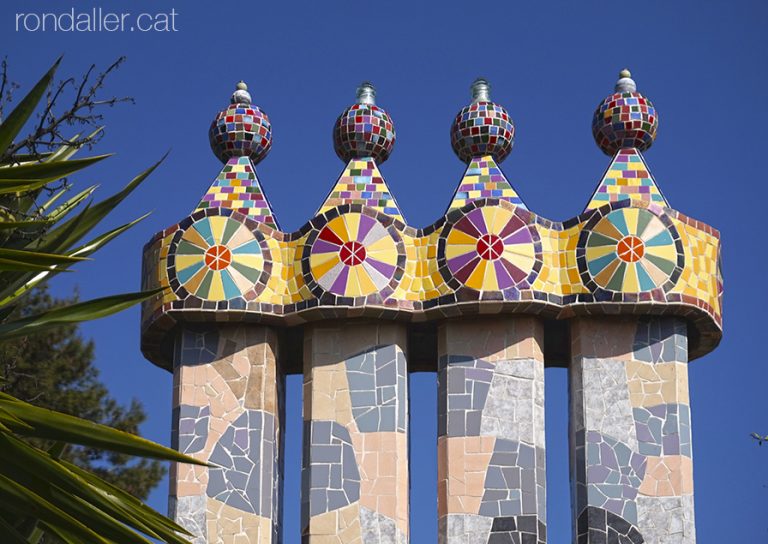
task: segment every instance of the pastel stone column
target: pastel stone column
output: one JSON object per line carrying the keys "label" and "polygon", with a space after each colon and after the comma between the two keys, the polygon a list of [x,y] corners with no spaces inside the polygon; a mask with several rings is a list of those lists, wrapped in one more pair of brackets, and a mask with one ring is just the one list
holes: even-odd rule
{"label": "pastel stone column", "polygon": [[439,328],[438,415],[438,543],[445,544],[545,543],[546,539],[545,457],[543,332],[539,319],[527,317],[493,317],[456,320],[443,323]]}
{"label": "pastel stone column", "polygon": [[675,318],[579,318],[572,322],[572,364],[570,372],[571,404],[571,462],[577,543],[607,543],[691,544],[695,542],[690,418],[687,366],[687,333],[685,321]]}
{"label": "pastel stone column", "polygon": [[177,522],[195,534],[194,544],[275,544],[279,542],[279,508],[281,432],[283,382],[277,371],[277,336],[273,330],[264,326],[213,324],[184,330],[179,334],[175,351],[172,443],[179,451],[220,466],[215,468],[178,464],[171,469],[170,512]]}
{"label": "pastel stone column", "polygon": [[302,480],[302,511],[303,543],[314,544],[404,544],[408,542],[408,477],[406,331],[404,325],[392,323],[353,323],[311,325],[305,330],[304,363],[304,454]]}

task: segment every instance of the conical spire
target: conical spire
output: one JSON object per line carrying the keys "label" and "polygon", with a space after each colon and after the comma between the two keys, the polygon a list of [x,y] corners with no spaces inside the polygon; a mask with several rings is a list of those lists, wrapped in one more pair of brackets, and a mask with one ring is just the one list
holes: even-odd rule
{"label": "conical spire", "polygon": [[592,210],[609,203],[627,200],[640,201],[668,207],[668,203],[658,187],[651,173],[640,152],[635,148],[618,150],[592,196],[585,210]]}
{"label": "conical spire", "polygon": [[506,178],[500,167],[496,163],[492,155],[472,158],[467,168],[447,210],[449,211],[460,208],[475,200],[485,198],[492,198],[507,201],[522,208],[527,209],[525,204]]}

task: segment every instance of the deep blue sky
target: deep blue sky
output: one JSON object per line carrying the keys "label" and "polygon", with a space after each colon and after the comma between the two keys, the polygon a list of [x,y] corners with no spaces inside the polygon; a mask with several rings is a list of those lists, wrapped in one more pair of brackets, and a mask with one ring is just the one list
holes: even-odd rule
{"label": "deep blue sky", "polygon": [[[518,127],[515,149],[502,167],[531,210],[560,221],[581,212],[608,161],[591,139],[590,122],[595,105],[612,90],[618,70],[629,66],[641,92],[653,100],[660,115],[659,137],[645,158],[672,207],[721,229],[725,280],[725,336],[718,350],[690,365],[698,542],[768,542],[768,447],[760,448],[747,437],[752,430],[768,432],[768,375],[763,347],[766,258],[764,253],[766,177],[768,6],[765,2],[410,2],[231,2],[75,0],[71,2],[5,0],[0,8],[0,52],[8,56],[12,77],[26,89],[63,53],[62,76],[82,73],[91,62],[103,66],[123,54],[129,61],[108,83],[108,93],[133,95],[137,104],[107,111],[107,135],[97,151],[119,155],[77,177],[78,186],[98,182],[103,198],[170,149],[168,161],[109,219],[112,226],[153,209],[152,216],[70,275],[54,282],[55,292],[66,295],[77,285],[83,298],[139,289],[141,246],[155,232],[185,217],[194,207],[221,166],[209,150],[206,133],[211,119],[226,103],[236,81],[246,79],[254,99],[270,116],[275,133],[272,152],[257,170],[283,229],[295,229],[313,215],[343,167],[332,151],[331,128],[336,116],[353,101],[356,84],[367,78],[376,84],[380,104],[395,120],[398,140],[392,157],[381,168],[410,225],[426,226],[442,214],[464,169],[450,149],[448,129],[455,113],[469,101],[468,85],[480,74],[492,82],[492,98],[507,108]],[[139,351],[138,309],[83,327],[84,333],[96,339],[97,362],[104,379],[119,399],[140,398],[150,415],[142,431],[153,440],[169,443],[171,376],[146,362]],[[94,33],[14,32],[15,13],[69,10],[74,5],[79,11],[95,5],[111,11],[178,11],[176,33]],[[565,371],[547,371],[549,523],[550,542],[557,544],[571,540],[568,495]],[[417,469],[413,471],[412,542],[435,543],[435,455],[429,447],[413,448]],[[434,375],[419,375],[412,382],[412,428],[416,437],[435,437]],[[296,437],[288,443],[289,493],[298,493],[299,446]],[[289,380],[289,432],[298,430],[300,390],[296,378]],[[298,502],[293,501],[285,513],[286,544],[298,544]],[[151,496],[151,505],[165,511],[166,483]]]}

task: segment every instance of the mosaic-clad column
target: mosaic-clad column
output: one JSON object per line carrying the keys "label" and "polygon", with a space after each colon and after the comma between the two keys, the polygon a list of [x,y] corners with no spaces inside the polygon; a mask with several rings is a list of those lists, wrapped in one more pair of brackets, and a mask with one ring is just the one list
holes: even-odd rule
{"label": "mosaic-clad column", "polygon": [[312,544],[403,544],[408,542],[408,483],[406,331],[403,325],[390,323],[374,324],[345,323],[336,325],[312,325],[305,330],[304,362],[304,454],[302,480],[302,542]]}
{"label": "mosaic-clad column", "polygon": [[179,334],[175,353],[174,380],[173,444],[179,451],[216,465],[212,468],[180,464],[171,468],[170,513],[179,523],[195,535],[194,544],[273,544],[279,542],[280,437],[280,428],[283,385],[276,368],[277,336],[272,329],[257,325],[208,325],[195,329],[187,328]]}
{"label": "mosaic-clad column", "polygon": [[695,542],[690,420],[687,368],[687,333],[685,321],[675,318],[651,318],[636,319],[579,318],[572,322],[571,413],[571,460],[577,542],[590,544],[606,542],[664,544],[690,544]]}
{"label": "mosaic-clad column", "polygon": [[438,478],[439,544],[545,543],[546,539],[545,495],[544,378],[542,346],[543,333],[541,324],[535,317],[496,317],[482,319],[447,321],[439,327],[439,372]]}

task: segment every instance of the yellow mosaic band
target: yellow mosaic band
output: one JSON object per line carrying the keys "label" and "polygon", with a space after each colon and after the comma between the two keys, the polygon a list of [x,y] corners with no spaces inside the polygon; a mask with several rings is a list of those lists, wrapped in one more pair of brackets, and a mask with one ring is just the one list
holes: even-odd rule
{"label": "yellow mosaic band", "polygon": [[[202,316],[215,311],[217,321],[265,321],[288,326],[310,322],[325,316],[378,315],[407,321],[442,318],[463,312],[536,314],[554,318],[602,312],[618,313],[677,314],[690,320],[699,334],[698,344],[692,345],[691,357],[701,356],[715,347],[721,335],[721,305],[722,281],[719,269],[719,232],[671,209],[640,201],[625,200],[608,204],[562,223],[550,221],[503,201],[482,198],[455,210],[426,229],[412,229],[372,208],[346,204],[318,215],[295,233],[284,233],[225,208],[200,211],[155,236],[144,250],[144,288],[166,287],[165,292],[143,304],[142,324],[145,355],[163,367],[171,361],[157,349],[160,339],[177,321],[200,320]],[[241,245],[231,249],[234,280],[217,278],[217,271],[204,263],[228,235],[227,242]],[[626,239],[642,245],[644,253],[636,260],[624,261],[615,249],[626,247]],[[362,248],[366,236],[372,241],[361,263],[345,251],[357,242]],[[486,247],[494,258],[493,242],[505,235],[498,259],[484,259],[477,251]],[[620,280],[616,270],[624,268]]]}

